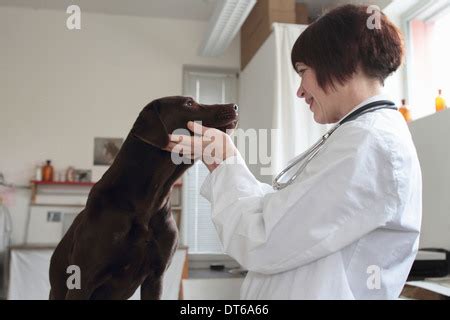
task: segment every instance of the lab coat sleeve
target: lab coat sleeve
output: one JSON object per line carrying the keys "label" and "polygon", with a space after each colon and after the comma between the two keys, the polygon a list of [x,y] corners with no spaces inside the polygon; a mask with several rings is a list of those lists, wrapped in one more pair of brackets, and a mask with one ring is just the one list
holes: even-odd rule
{"label": "lab coat sleeve", "polygon": [[277,192],[269,191],[269,186],[259,183],[248,169],[240,155],[227,159],[206,178],[201,190],[202,195],[210,201],[212,206],[212,218],[225,252],[235,259],[249,271],[270,274],[286,271],[304,265],[333,253],[356,241],[373,230],[386,225],[396,211],[397,197],[395,174],[386,143],[377,135],[366,130],[347,128],[348,133],[342,142],[337,139],[321,150],[322,155],[308,165],[311,171],[305,179],[299,178],[294,184]]}

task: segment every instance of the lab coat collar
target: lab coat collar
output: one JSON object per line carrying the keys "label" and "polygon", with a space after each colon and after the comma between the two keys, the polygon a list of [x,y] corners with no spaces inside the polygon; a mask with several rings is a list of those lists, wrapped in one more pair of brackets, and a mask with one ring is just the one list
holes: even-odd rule
{"label": "lab coat collar", "polygon": [[338,121],[339,122],[354,111],[362,107],[363,106],[375,101],[387,100],[391,100],[390,99],[387,95],[383,94],[379,94],[371,97],[365,100],[353,108]]}
{"label": "lab coat collar", "polygon": [[[348,115],[359,108],[360,108],[365,105],[375,101],[387,100],[391,100],[390,99],[386,94],[380,94],[370,97],[362,102],[356,106],[339,120],[338,122],[345,118]],[[309,147],[308,149],[299,155],[295,157],[288,162],[288,166],[289,165],[298,160],[305,152],[309,151]],[[337,126],[337,124],[333,126],[333,128]]]}

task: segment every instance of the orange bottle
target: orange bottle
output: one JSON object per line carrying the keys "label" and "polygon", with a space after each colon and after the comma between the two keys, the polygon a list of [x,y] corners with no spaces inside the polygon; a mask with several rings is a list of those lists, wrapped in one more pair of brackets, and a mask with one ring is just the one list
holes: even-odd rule
{"label": "orange bottle", "polygon": [[438,91],[438,95],[435,100],[435,102],[436,112],[441,111],[447,108],[446,102],[444,98],[442,96],[442,91],[440,88]]}
{"label": "orange bottle", "polygon": [[407,107],[406,104],[406,100],[404,99],[401,100],[402,104],[400,108],[399,109],[400,112],[403,116],[406,122],[410,122],[412,119],[410,111]]}
{"label": "orange bottle", "polygon": [[42,180],[45,181],[49,181],[47,182],[53,181],[53,167],[50,160],[47,160],[45,165],[42,168]]}

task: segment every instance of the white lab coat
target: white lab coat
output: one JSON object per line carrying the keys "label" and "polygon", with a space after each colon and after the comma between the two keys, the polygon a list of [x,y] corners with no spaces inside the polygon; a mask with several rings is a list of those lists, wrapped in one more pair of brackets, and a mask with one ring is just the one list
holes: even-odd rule
{"label": "white lab coat", "polygon": [[[408,128],[400,113],[394,110],[384,109],[364,114],[355,120],[344,124],[333,133],[322,149],[293,184],[279,191],[274,191],[271,186],[261,183],[252,175],[240,155],[227,159],[208,176],[202,186],[201,193],[212,204],[212,218],[225,252],[235,259],[249,271],[241,289],[241,299],[396,299],[401,292],[417,252],[420,232],[422,188],[420,165]],[[358,109],[362,105],[381,98],[374,96],[352,110]]]}

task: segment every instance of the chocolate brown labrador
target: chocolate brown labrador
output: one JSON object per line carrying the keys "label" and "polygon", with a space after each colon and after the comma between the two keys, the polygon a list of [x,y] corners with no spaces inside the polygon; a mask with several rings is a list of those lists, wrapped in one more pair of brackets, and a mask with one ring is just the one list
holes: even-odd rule
{"label": "chocolate brown labrador", "polygon": [[[169,142],[168,134],[179,128],[186,128],[187,121],[201,121],[204,126],[216,128],[224,131],[235,127],[237,120],[237,105],[231,104],[203,105],[188,97],[175,96],[162,98],[149,103],[140,113],[112,165],[90,191],[85,208],[80,212],[52,255],[49,274],[51,287],[50,299],[128,299],[141,285],[141,299],[160,299],[162,291],[162,280],[178,244],[178,231],[170,207],[169,199],[173,184],[192,164],[175,164],[169,152],[162,150]],[[79,285],[68,285],[70,278],[78,269],[79,275]]]}

